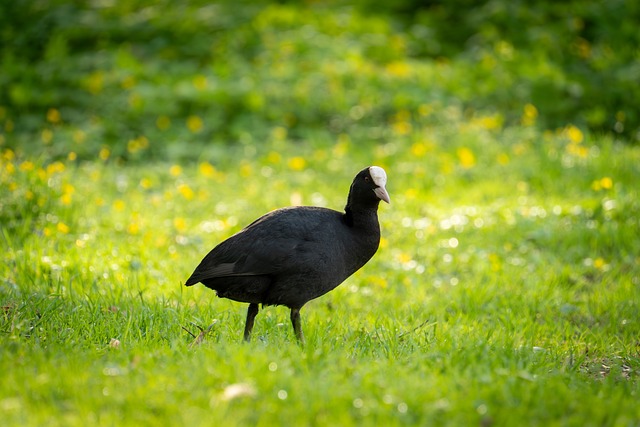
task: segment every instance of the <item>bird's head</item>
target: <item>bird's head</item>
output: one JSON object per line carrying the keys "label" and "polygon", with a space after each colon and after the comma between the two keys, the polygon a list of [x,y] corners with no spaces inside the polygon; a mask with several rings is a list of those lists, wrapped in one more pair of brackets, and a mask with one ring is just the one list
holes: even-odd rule
{"label": "bird's head", "polygon": [[358,206],[377,206],[380,200],[390,204],[390,198],[386,188],[387,176],[385,170],[378,166],[370,166],[360,171],[355,177],[351,186],[348,203],[351,207]]}
{"label": "bird's head", "polygon": [[390,202],[390,198],[388,193],[386,189],[387,177],[386,173],[384,169],[378,166],[369,166],[368,170],[371,180],[376,187],[373,190],[376,196],[381,200],[389,204]]}

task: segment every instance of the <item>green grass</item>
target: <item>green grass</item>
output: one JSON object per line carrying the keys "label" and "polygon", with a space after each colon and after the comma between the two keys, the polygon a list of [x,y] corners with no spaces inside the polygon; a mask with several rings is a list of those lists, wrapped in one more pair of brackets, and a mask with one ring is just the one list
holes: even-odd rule
{"label": "green grass", "polygon": [[[124,164],[108,161],[54,163],[5,149],[1,158],[2,222],[0,280],[0,409],[4,425],[467,425],[634,425],[638,423],[640,307],[638,148],[600,136],[541,133],[532,128],[487,129],[485,122],[454,121],[438,128],[414,120],[414,135],[429,134],[429,142],[398,134],[385,145],[358,144],[343,140],[336,145],[316,137],[296,146],[275,138],[256,149],[230,148],[214,160],[177,165],[166,161]],[[353,174],[368,163],[386,167],[392,204],[379,208],[384,238],[379,252],[367,266],[330,294],[309,303],[301,312],[307,343],[303,349],[296,344],[285,307],[268,307],[258,315],[252,344],[241,343],[246,305],[217,298],[204,287],[184,288],[181,284],[211,247],[266,211],[298,201],[341,209]],[[192,347],[194,333],[216,322],[201,344]]]}
{"label": "green grass", "polygon": [[[395,2],[382,8],[379,2],[241,2],[192,0],[179,7],[167,0],[143,7],[129,2],[73,2],[1,2],[0,28],[0,191],[0,424],[9,426],[164,425],[273,425],[630,426],[639,424],[640,320],[640,163],[638,98],[637,7],[618,1],[539,2],[526,8],[506,1],[491,1],[473,8],[453,2]],[[383,240],[373,260],[337,289],[301,310],[306,347],[297,346],[285,307],[267,307],[257,316],[252,344],[241,342],[246,306],[219,298],[202,286],[185,288],[182,284],[210,248],[269,210],[298,203],[342,209],[354,173],[372,163],[387,169],[392,204],[380,206]],[[193,338],[212,325],[198,346]]]}

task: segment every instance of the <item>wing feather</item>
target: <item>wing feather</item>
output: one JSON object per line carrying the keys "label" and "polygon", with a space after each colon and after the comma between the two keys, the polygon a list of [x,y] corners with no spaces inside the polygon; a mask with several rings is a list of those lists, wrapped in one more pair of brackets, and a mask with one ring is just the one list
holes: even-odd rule
{"label": "wing feather", "polygon": [[[272,275],[283,271],[303,267],[293,260],[301,253],[308,250],[308,246],[313,244],[317,232],[310,224],[317,224],[317,221],[305,221],[304,214],[323,215],[334,215],[339,213],[333,211],[318,209],[308,210],[285,208],[270,213],[258,219],[242,230],[221,243],[208,253],[195,270],[185,284],[189,286],[207,279],[238,276],[257,276]],[[282,219],[286,215],[286,221]]]}

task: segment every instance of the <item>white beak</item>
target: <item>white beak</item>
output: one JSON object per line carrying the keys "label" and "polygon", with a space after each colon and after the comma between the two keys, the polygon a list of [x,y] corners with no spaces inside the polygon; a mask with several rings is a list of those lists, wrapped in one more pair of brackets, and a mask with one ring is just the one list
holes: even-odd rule
{"label": "white beak", "polygon": [[381,187],[378,187],[373,190],[377,197],[383,201],[389,204],[390,204],[390,198],[388,193],[385,187],[383,186],[379,186]]}

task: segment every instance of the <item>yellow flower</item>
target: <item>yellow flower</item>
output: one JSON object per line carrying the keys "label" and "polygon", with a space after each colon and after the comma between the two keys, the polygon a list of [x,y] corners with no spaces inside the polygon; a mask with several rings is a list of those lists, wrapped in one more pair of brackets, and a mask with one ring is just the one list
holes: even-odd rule
{"label": "yellow flower", "polygon": [[204,125],[203,121],[200,117],[195,115],[192,115],[187,118],[187,127],[192,133],[196,133],[202,130],[202,129]]}
{"label": "yellow flower", "polygon": [[292,170],[298,171],[303,170],[306,165],[306,162],[304,158],[300,157],[294,157],[290,159],[289,158],[288,165]]}
{"label": "yellow flower", "polygon": [[507,165],[510,161],[510,160],[509,156],[505,153],[502,153],[497,156],[497,162],[501,165]]}
{"label": "yellow flower", "polygon": [[125,204],[123,200],[119,199],[115,201],[113,206],[114,208],[117,212],[121,212],[124,211],[125,207]]}
{"label": "yellow flower", "polygon": [[425,117],[433,113],[434,109],[433,105],[427,104],[423,104],[418,107],[418,112],[421,116]]}
{"label": "yellow flower", "polygon": [[407,110],[400,110],[393,116],[393,120],[392,127],[395,133],[399,135],[405,135],[409,134],[412,130],[412,125],[410,121],[411,119],[411,113]]}
{"label": "yellow flower", "polygon": [[216,171],[214,167],[214,166],[207,162],[201,162],[199,165],[199,173],[203,176],[209,178],[213,178],[211,177],[215,176]]}
{"label": "yellow flower", "polygon": [[397,77],[403,78],[407,77],[411,75],[411,69],[410,65],[406,62],[400,61],[396,61],[391,63],[386,66],[386,71],[391,75]]}
{"label": "yellow flower", "polygon": [[144,149],[148,147],[149,143],[148,139],[144,136],[139,137],[128,141],[127,148],[129,152],[133,154],[134,153]]}
{"label": "yellow flower", "polygon": [[491,253],[490,255],[489,253],[489,259],[492,271],[498,271],[501,269],[502,263],[499,256],[495,253]]}
{"label": "yellow flower", "polygon": [[457,153],[460,164],[463,168],[468,169],[472,167],[476,164],[475,154],[468,148],[462,147],[457,150]]}
{"label": "yellow flower", "polygon": [[135,221],[134,221],[130,223],[127,228],[127,233],[133,235],[139,234],[140,228],[139,224]]}
{"label": "yellow flower", "polygon": [[177,231],[182,233],[183,232],[186,230],[186,221],[183,219],[185,218],[177,217],[179,218],[175,218],[173,221],[174,226]]}
{"label": "yellow flower", "polygon": [[411,261],[412,260],[411,255],[405,252],[401,252],[398,254],[396,254],[396,258],[400,263],[405,264]]}
{"label": "yellow flower", "polygon": [[193,84],[196,89],[200,91],[206,89],[208,82],[206,76],[200,75],[198,75],[193,78]]}
{"label": "yellow flower", "polygon": [[521,123],[525,126],[530,126],[536,123],[536,119],[538,116],[538,111],[536,107],[532,104],[529,103],[524,106],[524,110],[523,115],[521,119]]}
{"label": "yellow flower", "polygon": [[252,173],[252,169],[251,164],[247,163],[243,163],[240,168],[240,176],[244,178],[250,177]]}
{"label": "yellow flower", "polygon": [[584,146],[579,143],[571,142],[566,147],[566,151],[570,154],[576,156],[576,157],[585,158],[587,157],[589,152],[588,148]]}
{"label": "yellow flower", "polygon": [[473,119],[473,123],[483,128],[488,130],[492,130],[499,129],[502,125],[503,119],[501,115],[497,114],[490,116],[484,116],[477,118]]}
{"label": "yellow flower", "polygon": [[2,167],[4,168],[0,168],[0,173],[3,172],[7,174],[8,175],[13,175],[16,170],[14,163],[10,162],[5,163],[7,164],[2,164]]}
{"label": "yellow flower", "polygon": [[584,138],[584,136],[581,130],[575,126],[574,125],[570,125],[565,128],[564,132],[565,134],[571,142],[575,144],[579,144],[583,142]]}
{"label": "yellow flower", "polygon": [[169,171],[171,175],[172,176],[176,177],[182,174],[182,170],[181,166],[177,165],[172,165]]}
{"label": "yellow flower", "polygon": [[281,159],[281,154],[275,151],[271,151],[267,156],[267,161],[272,164],[276,164],[280,163]]}
{"label": "yellow flower", "polygon": [[64,172],[65,168],[64,164],[58,161],[57,161],[48,165],[46,171],[47,174],[50,175],[57,173]]}
{"label": "yellow flower", "polygon": [[69,226],[68,226],[62,222],[59,222],[57,225],[57,230],[61,233],[65,234],[69,233],[70,229]]}
{"label": "yellow flower", "polygon": [[609,177],[603,177],[600,181],[600,186],[604,189],[611,189],[613,186],[613,180]]}
{"label": "yellow flower", "polygon": [[109,149],[105,147],[104,147],[100,150],[99,154],[99,158],[104,161],[108,160],[111,154]]}
{"label": "yellow flower", "polygon": [[194,194],[193,190],[187,185],[185,184],[181,184],[178,186],[178,190],[183,197],[188,200],[189,200],[193,199],[194,195]]}
{"label": "yellow flower", "polygon": [[24,161],[24,162],[20,164],[19,169],[22,171],[30,171],[34,170],[34,164],[30,161]]}
{"label": "yellow flower", "polygon": [[417,197],[418,193],[417,189],[413,188],[407,188],[409,189],[405,190],[404,195],[407,199],[414,199]]}
{"label": "yellow flower", "polygon": [[48,122],[55,124],[60,122],[61,120],[61,116],[59,110],[58,110],[54,108],[50,108],[47,112],[46,117]]}
{"label": "yellow flower", "polygon": [[605,190],[609,190],[613,188],[613,180],[609,177],[604,177],[600,179],[592,182],[591,188],[596,191]]}
{"label": "yellow flower", "polygon": [[414,143],[411,147],[411,154],[416,157],[422,157],[426,154],[427,150],[427,145],[423,142],[416,142],[418,143]]}
{"label": "yellow flower", "polygon": [[63,194],[61,200],[64,205],[69,205],[71,202],[73,193],[75,192],[75,187],[74,189],[73,185],[66,183],[68,184],[64,184],[62,190]]}
{"label": "yellow flower", "polygon": [[412,126],[410,122],[406,121],[398,121],[400,122],[396,122],[392,125],[394,132],[398,135],[406,135],[412,132]]}
{"label": "yellow flower", "polygon": [[155,238],[154,243],[155,247],[160,248],[165,248],[167,244],[167,237],[164,235],[157,235]]}
{"label": "yellow flower", "polygon": [[387,280],[383,277],[377,275],[375,276],[370,276],[369,281],[368,281],[372,286],[377,287],[384,289],[387,288],[388,282],[387,284]]}
{"label": "yellow flower", "polygon": [[142,178],[140,181],[139,185],[144,189],[148,189],[152,187],[152,181],[148,178]]}

